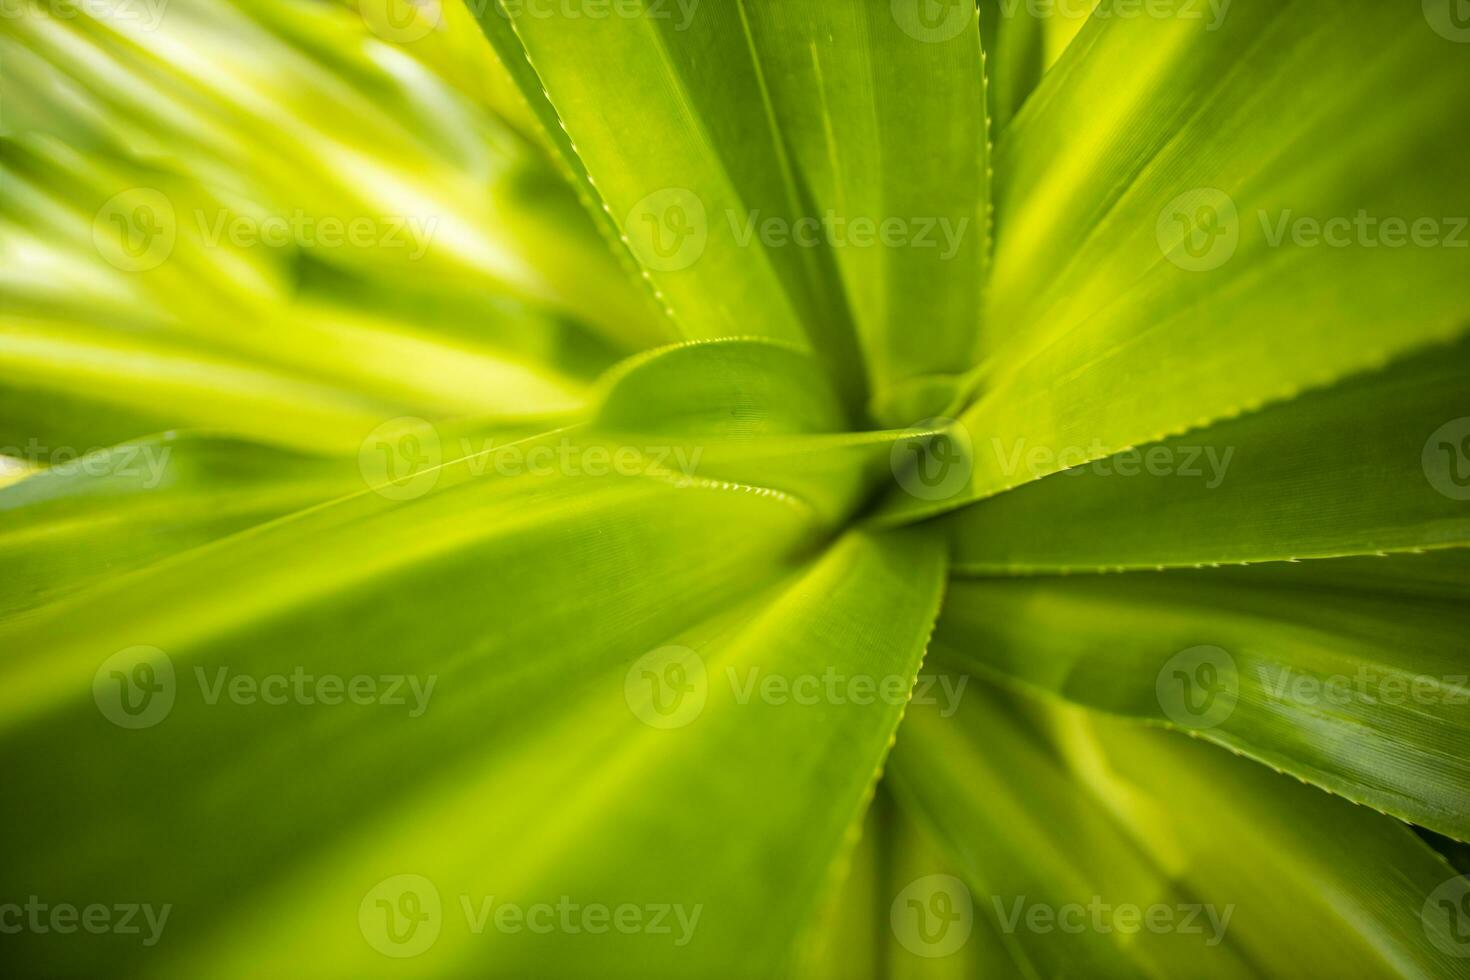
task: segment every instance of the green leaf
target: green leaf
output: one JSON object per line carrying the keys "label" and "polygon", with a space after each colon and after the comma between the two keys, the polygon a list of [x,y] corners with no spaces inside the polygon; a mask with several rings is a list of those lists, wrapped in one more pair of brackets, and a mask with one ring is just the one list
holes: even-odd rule
{"label": "green leaf", "polygon": [[1053,579],[959,581],[953,584],[936,641],[953,661],[1095,708],[1182,728],[1357,802],[1463,840],[1470,836],[1470,767],[1464,748],[1470,738],[1470,675],[1463,653],[1463,638],[1470,626],[1470,553],[1458,549],[1424,555],[1255,566],[1247,568]]}
{"label": "green leaf", "polygon": [[[768,79],[754,49],[746,7],[659,4],[638,0],[636,14],[596,18],[550,14],[516,3],[486,7],[480,20],[507,16],[601,203],[613,218],[681,335],[690,340],[757,335],[810,346],[821,354],[850,403],[856,403],[863,382],[857,342],[830,253],[761,235],[762,222],[774,221],[789,234],[811,210],[775,118]],[[607,112],[606,87],[612,77],[619,82],[618,112]]]}
{"label": "green leaf", "polygon": [[629,359],[604,376],[598,387],[600,399],[583,440],[596,443],[613,456],[639,450],[669,470],[719,480],[758,484],[798,496],[836,529],[890,476],[895,447],[914,436],[907,430],[853,432],[837,392],[825,381],[821,367],[808,352],[769,340],[732,338],[659,348]]}
{"label": "green leaf", "polygon": [[945,980],[1009,974],[1014,968],[997,932],[981,914],[956,921],[941,938],[951,942],[937,945],[926,940],[919,915],[938,892],[951,890],[960,873],[930,832],[893,803],[887,791],[880,790],[869,811],[847,874],[809,948],[809,953],[794,974],[812,980]]}
{"label": "green leaf", "polygon": [[[922,400],[930,375],[961,374],[973,364],[989,235],[989,140],[979,31],[962,4],[950,5],[936,25],[913,15],[906,5],[854,0],[754,0],[746,2],[752,41],[781,131],[814,217],[832,220],[826,231],[861,338],[872,391],[873,415],[886,424],[903,425],[943,410],[947,399],[925,406]],[[924,324],[923,343],[914,343],[913,324]]]}
{"label": "green leaf", "polygon": [[601,400],[594,418],[596,426],[614,431],[698,435],[714,438],[756,439],[764,436],[845,431],[850,425],[837,394],[820,374],[821,367],[806,350],[761,339],[730,338],[658,348],[628,359],[604,376],[599,386]]}
{"label": "green leaf", "polygon": [[[520,975],[533,963],[562,975],[671,973],[673,964],[742,962],[768,973],[785,960],[869,796],[936,614],[944,572],[943,547],[928,538],[848,536],[799,568],[791,560],[812,543],[809,512],[782,494],[692,481],[675,486],[662,479],[474,478],[467,459],[441,468],[432,494],[397,502],[369,491],[188,553],[0,628],[1,756],[11,788],[30,802],[6,816],[6,837],[29,842],[0,872],[3,890],[68,894],[81,887],[175,905],[168,943],[144,952],[157,975],[252,975],[284,954],[320,976],[357,975],[380,968],[382,935],[357,912],[378,882],[406,873],[425,875],[444,900],[436,945],[413,963],[422,969]],[[459,896],[522,903],[678,904],[694,915],[692,949],[655,934],[546,937],[472,929]],[[384,704],[265,703],[207,694],[217,680],[297,675],[408,676],[434,688],[419,714]],[[132,677],[112,656],[144,644],[168,657],[175,698],[156,726],[129,730],[108,722],[110,666]],[[72,971],[127,963],[141,948],[116,936],[76,936],[61,950],[30,933],[11,962],[64,961]],[[827,674],[884,682],[885,697],[779,701],[749,684]],[[643,678],[696,656],[704,667],[702,697],[668,703]],[[719,812],[721,821],[678,817]]]}
{"label": "green leaf", "polygon": [[995,134],[1001,134],[1049,69],[1054,65],[1085,25],[1096,0],[1063,0],[1053,3],[1038,3],[1033,0],[979,0],[980,22],[987,56],[987,71],[990,81],[990,105]]}
{"label": "green leaf", "polygon": [[56,460],[15,483],[0,488],[0,511],[8,515],[0,538],[0,617],[57,600],[80,589],[257,524],[363,488],[356,468],[231,439],[197,434],[169,435],[101,450],[75,459]]}
{"label": "green leaf", "polygon": [[[1141,568],[1347,556],[1470,544],[1470,491],[1458,485],[1468,461],[1458,442],[1470,434],[1464,382],[1470,371],[1470,343],[1462,342],[1409,359],[1389,369],[1246,416],[1051,476],[943,517],[940,523],[953,542],[955,567],[971,573],[1023,573]],[[976,451],[1001,458],[1004,467],[1020,476],[1049,469],[1053,462],[1049,448],[1032,457],[1026,441],[1007,444],[997,437]]]}
{"label": "green leaf", "polygon": [[914,818],[934,828],[972,891],[974,914],[1000,932],[1019,976],[1256,976],[1297,975],[1307,963],[1313,975],[1441,977],[1470,975],[1444,922],[1431,915],[1431,901],[1454,872],[1405,827],[1199,742],[1074,710],[1045,710],[981,688],[948,720],[934,709],[910,711],[890,765],[896,797]]}
{"label": "green leaf", "polygon": [[[1086,446],[1085,462],[1182,433],[1377,367],[1425,346],[1458,336],[1470,325],[1470,278],[1464,276],[1470,191],[1454,163],[1468,150],[1457,94],[1470,87],[1470,61],[1412,5],[1378,5],[1362,10],[1326,0],[1232,6],[1223,19],[1123,15],[1131,0],[1107,0],[1003,135],[995,154],[996,243],[986,311],[985,358],[972,381],[978,397],[961,418],[971,436],[1061,451]],[[981,452],[966,488],[941,501],[894,498],[895,520],[946,510],[1025,482]]]}

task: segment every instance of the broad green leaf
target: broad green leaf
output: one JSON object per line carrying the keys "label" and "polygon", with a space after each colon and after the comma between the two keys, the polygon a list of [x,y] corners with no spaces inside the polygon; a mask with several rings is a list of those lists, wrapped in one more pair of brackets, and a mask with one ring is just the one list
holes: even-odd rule
{"label": "broad green leaf", "polygon": [[[1465,381],[1470,374],[1470,345],[1463,341],[1448,349],[1438,348],[1380,372],[1240,418],[1059,473],[944,517],[940,523],[953,542],[955,566],[971,573],[1025,573],[1157,567],[1331,557],[1470,544],[1470,435]],[[1022,477],[1054,466],[1049,446],[1034,454],[1024,439],[1008,444],[995,437],[976,451],[998,457],[1007,471]]]}
{"label": "broad green leaf", "polygon": [[[562,975],[606,975],[609,966],[631,976],[697,974],[737,958],[759,974],[784,963],[868,797],[923,652],[943,584],[943,547],[923,537],[847,537],[798,568],[792,551],[812,545],[809,511],[780,493],[658,478],[474,478],[466,459],[438,470],[434,492],[398,503],[370,491],[187,553],[0,628],[4,769],[27,808],[6,812],[5,838],[29,843],[0,870],[4,889],[66,894],[83,887],[174,905],[168,943],[145,949],[120,937],[22,937],[11,962],[146,968],[156,975],[252,975],[284,954],[317,976],[357,976],[383,968],[381,948],[394,949],[369,895],[380,882],[408,873],[424,875],[443,899],[437,942],[411,964],[419,973],[524,975],[531,963]],[[675,905],[700,916],[681,945],[669,934],[546,936],[472,928],[489,897],[498,902]],[[304,673],[313,677],[410,675],[430,695],[402,706],[256,702],[212,685]],[[150,647],[174,697],[160,718],[124,716],[109,668],[128,679],[138,645]],[[778,699],[759,685],[830,675],[860,683],[813,703],[800,682]],[[689,668],[700,693],[647,684],[672,663]],[[109,719],[154,725],[129,731]],[[720,821],[677,817],[719,812]]]}
{"label": "broad green leaf", "polygon": [[[806,233],[830,245],[862,340],[875,418],[890,425],[908,424],[941,411],[949,399],[923,404],[933,375],[960,374],[972,367],[989,233],[989,145],[980,41],[975,16],[961,3],[946,8],[942,19],[924,18],[921,2],[874,3],[869,0],[753,0],[742,3],[775,116],[815,218]],[[915,342],[914,324],[923,324],[923,342]]]}
{"label": "broad green leaf", "polygon": [[[850,403],[859,403],[862,381],[856,337],[830,250],[796,245],[797,220],[811,217],[811,201],[784,143],[772,103],[770,82],[755,52],[746,5],[660,4],[639,0],[634,11],[624,6],[615,16],[591,18],[561,9],[499,2],[479,12],[481,19],[508,17],[541,86],[602,204],[615,222],[681,335],[690,340],[757,335],[810,346],[823,356]],[[619,94],[611,112],[606,96],[610,80],[617,79]],[[494,25],[486,30],[494,38],[504,32]],[[766,234],[768,221],[783,233]]]}
{"label": "broad green leaf", "polygon": [[[1403,826],[1208,745],[1074,710],[1047,712],[981,687],[950,720],[931,709],[910,711],[890,767],[896,798],[915,819],[933,827],[968,884],[975,915],[999,931],[1014,961],[1011,976],[1257,976],[1454,977],[1470,975],[1435,899],[1454,878],[1453,870]],[[957,903],[926,910],[953,917]],[[946,921],[930,917],[929,928],[937,933]]]}
{"label": "broad green leaf", "polygon": [[1463,654],[1463,638],[1470,629],[1470,553],[1458,549],[1431,554],[1096,577],[957,581],[952,585],[936,642],[951,661],[1092,707],[1190,731],[1359,803],[1463,840],[1470,837],[1470,667]]}
{"label": "broad green leaf", "polygon": [[[1124,15],[1132,0],[1106,0],[1009,127],[995,151],[995,249],[986,310],[985,357],[973,380],[977,398],[960,419],[973,437],[1070,452],[1082,446],[1085,462],[1173,436],[1377,367],[1424,346],[1459,336],[1470,323],[1470,279],[1465,276],[1470,189],[1454,164],[1468,149],[1457,94],[1470,87],[1470,59],[1415,5],[1378,4],[1362,10],[1326,0],[1231,6],[1224,19]],[[894,499],[893,510],[909,518],[998,493],[1025,481],[980,452],[967,488],[941,501]]]}
{"label": "broad green leaf", "polygon": [[7,515],[0,533],[0,617],[57,600],[72,592],[243,529],[364,487],[355,465],[330,462],[231,439],[191,434],[169,434],[65,460],[55,459],[15,483],[0,487],[0,513]]}

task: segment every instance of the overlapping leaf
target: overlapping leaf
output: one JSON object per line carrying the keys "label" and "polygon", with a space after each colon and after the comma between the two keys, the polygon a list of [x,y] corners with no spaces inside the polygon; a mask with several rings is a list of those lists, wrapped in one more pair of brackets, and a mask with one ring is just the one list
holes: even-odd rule
{"label": "overlapping leaf", "polygon": [[1470,664],[1462,653],[1470,591],[1466,552],[1458,549],[1426,555],[1257,566],[1200,572],[1136,573],[1121,576],[960,581],[952,586],[938,640],[954,661],[1096,708],[1183,728],[1353,800],[1460,839],[1470,838]]}

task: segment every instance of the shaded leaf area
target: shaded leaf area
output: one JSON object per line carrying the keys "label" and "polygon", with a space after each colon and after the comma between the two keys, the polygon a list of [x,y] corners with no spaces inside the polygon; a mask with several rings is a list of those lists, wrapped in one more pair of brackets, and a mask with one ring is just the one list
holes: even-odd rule
{"label": "shaded leaf area", "polygon": [[979,0],[980,24],[987,56],[987,74],[989,81],[989,104],[995,134],[1002,133],[1047,72],[1058,60],[1085,25],[1096,0],[1063,0],[1057,3],[1045,4],[1020,0]]}
{"label": "shaded leaf area", "polygon": [[[737,958],[766,973],[783,963],[869,795],[932,626],[944,577],[943,546],[922,536],[848,536],[811,558],[816,528],[803,504],[771,490],[659,479],[475,478],[464,461],[445,466],[433,493],[404,502],[364,493],[202,547],[3,626],[4,764],[11,787],[29,801],[6,822],[5,892],[112,895],[173,906],[167,943],[145,949],[131,936],[24,935],[10,962],[43,975],[145,968],[160,975],[251,975],[284,956],[321,976],[358,976],[382,967],[383,928],[369,893],[395,875],[420,874],[443,901],[437,942],[408,965],[424,973],[522,975],[532,962],[563,975],[683,975]],[[505,933],[477,918],[482,898],[504,903],[677,904],[700,916],[686,944],[661,933]],[[863,698],[774,698],[760,683],[829,674],[872,681]],[[372,686],[367,704],[343,696],[357,682]]]}
{"label": "shaded leaf area", "polygon": [[[602,221],[609,218],[681,333],[692,340],[755,334],[809,345],[820,354],[850,405],[871,409],[887,425],[935,414],[954,394],[942,375],[963,372],[971,363],[988,239],[988,145],[983,74],[975,16],[960,9],[942,38],[882,7],[846,0],[832,4],[762,2],[685,8],[643,3],[635,14],[603,19],[537,16],[517,5],[486,8],[480,22],[574,175]],[[619,98],[610,112],[601,79],[620,77]],[[909,327],[917,318],[930,331],[925,345],[909,343]]]}
{"label": "shaded leaf area", "polygon": [[[1470,345],[1463,341],[1410,358],[1388,369],[1247,416],[1059,473],[944,517],[940,523],[953,542],[957,569],[982,574],[1085,571],[1346,556],[1462,545],[1470,541],[1470,442],[1465,378],[1470,377]],[[993,438],[974,451],[1003,460],[1003,466],[1020,473],[1048,468],[1055,461],[1051,449]],[[1086,452],[1078,446],[1065,465]]]}
{"label": "shaded leaf area", "polygon": [[942,904],[932,883],[916,914],[929,916],[927,934],[940,951],[964,903],[999,936],[1015,975],[1256,977],[1341,974],[1368,977],[1444,977],[1468,975],[1448,916],[1434,901],[1453,885],[1454,871],[1406,827],[1198,741],[1074,709],[1052,708],[981,687],[951,721],[930,710],[911,710],[889,768],[895,797],[915,821],[931,829],[969,888]]}
{"label": "shaded leaf area", "polygon": [[[1000,940],[1001,932],[964,900],[969,896],[958,866],[929,829],[896,805],[885,781],[868,812],[862,834],[840,884],[807,941],[806,954],[796,975],[815,980],[959,980],[978,976],[1011,975],[1016,968]],[[938,910],[944,917],[924,918]]]}
{"label": "shaded leaf area", "polygon": [[[972,366],[989,234],[989,139],[979,33],[960,5],[949,8],[940,30],[903,15],[907,9],[859,0],[758,0],[746,3],[752,44],[770,93],[771,109],[813,216],[834,218],[828,237],[862,345],[874,418],[888,425],[905,425],[939,412],[952,396],[934,393],[938,375],[960,374]],[[869,222],[879,233],[867,246],[854,232],[860,222]],[[915,323],[924,324],[923,343],[914,343]]]}
{"label": "shaded leaf area", "polygon": [[[1325,0],[1233,7],[1217,29],[1204,19],[1118,16],[1125,0],[1106,0],[1008,128],[995,150],[995,250],[973,403],[960,418],[976,437],[1049,449],[1057,459],[1069,447],[1086,447],[1085,462],[1178,435],[1383,365],[1426,346],[1460,336],[1470,320],[1470,282],[1464,275],[1470,195],[1452,162],[1465,154],[1465,129],[1455,124],[1457,94],[1470,86],[1470,62],[1412,6],[1353,9]],[[981,453],[966,489],[938,502],[895,497],[892,521],[948,510],[1045,475],[1008,472],[999,459]]]}
{"label": "shaded leaf area", "polygon": [[1470,836],[1470,665],[1462,643],[1470,624],[1470,557],[1461,549],[1426,554],[1101,577],[958,581],[953,584],[936,641],[942,660],[1094,708],[1184,729],[1352,800],[1462,840]]}

